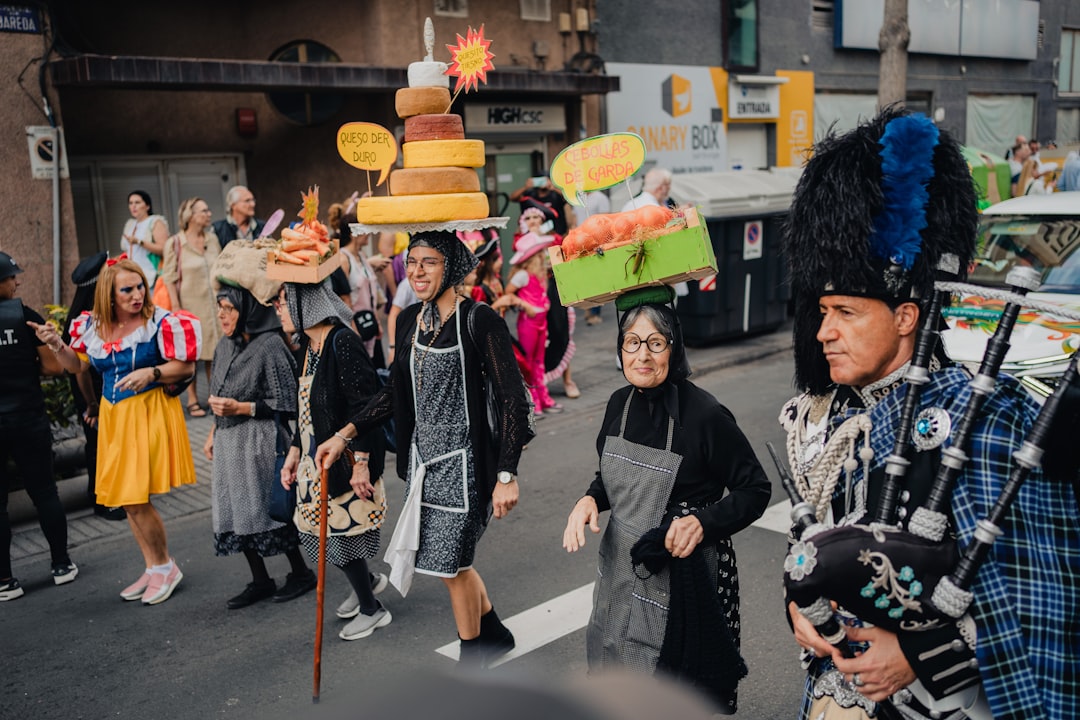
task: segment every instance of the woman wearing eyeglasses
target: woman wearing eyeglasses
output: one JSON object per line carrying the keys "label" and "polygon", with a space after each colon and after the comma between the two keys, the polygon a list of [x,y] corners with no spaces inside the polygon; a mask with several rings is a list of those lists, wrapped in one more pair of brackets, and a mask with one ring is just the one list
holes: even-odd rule
{"label": "woman wearing eyeglasses", "polygon": [[667,673],[712,695],[722,713],[735,711],[736,685],[747,670],[739,654],[739,602],[737,572],[731,536],[761,516],[770,498],[770,485],[751,447],[728,409],[687,379],[690,373],[678,319],[670,305],[674,292],[664,287],[633,291],[619,298],[619,351],[624,375],[630,384],[611,395],[597,443],[600,463],[595,479],[571,512],[563,537],[564,549],[573,553],[585,545],[585,528],[599,534],[598,513],[609,509],[611,515],[600,544],[598,585],[587,633],[587,655],[590,672],[622,668],[648,673]]}

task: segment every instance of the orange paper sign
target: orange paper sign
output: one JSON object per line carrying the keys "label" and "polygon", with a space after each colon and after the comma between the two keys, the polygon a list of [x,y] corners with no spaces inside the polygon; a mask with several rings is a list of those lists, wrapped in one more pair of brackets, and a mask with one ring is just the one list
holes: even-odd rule
{"label": "orange paper sign", "polygon": [[605,189],[624,181],[640,169],[645,160],[645,147],[643,139],[638,134],[622,132],[597,136],[580,141],[566,148],[556,157],[551,166],[550,177],[552,182],[572,204],[583,206],[582,195],[586,192]]}
{"label": "orange paper sign", "polygon": [[452,61],[445,74],[457,77],[454,93],[456,94],[463,86],[467,93],[471,87],[475,91],[478,87],[478,81],[487,83],[487,71],[495,69],[491,61],[494,56],[488,49],[492,41],[484,39],[484,26],[477,32],[469,26],[466,39],[457,34],[458,46],[446,45],[447,49],[451,51]]}
{"label": "orange paper sign", "polygon": [[376,170],[380,172],[376,185],[382,185],[398,157],[398,146],[394,135],[387,129],[377,124],[362,122],[354,122],[342,125],[337,134],[337,147],[339,154],[345,162],[357,168],[370,171]]}

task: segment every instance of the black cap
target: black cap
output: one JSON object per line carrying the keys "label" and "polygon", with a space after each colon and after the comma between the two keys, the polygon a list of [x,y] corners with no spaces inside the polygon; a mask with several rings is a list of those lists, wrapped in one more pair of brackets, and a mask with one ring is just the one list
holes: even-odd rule
{"label": "black cap", "polygon": [[876,117],[843,134],[831,134],[819,141],[799,180],[786,221],[784,244],[794,309],[794,338],[796,386],[820,395],[831,385],[831,372],[816,336],[823,321],[818,303],[823,295],[859,296],[881,300],[893,307],[904,302],[927,303],[932,296],[940,256],[954,254],[965,272],[975,250],[978,219],[974,181],[956,140],[926,117],[890,105]]}
{"label": "black cap", "polygon": [[9,254],[0,251],[0,280],[5,280],[24,271]]}
{"label": "black cap", "polygon": [[82,260],[73,271],[71,275],[71,281],[80,287],[91,285],[96,283],[98,276],[108,257],[107,252],[100,252]]}
{"label": "black cap", "polygon": [[476,247],[478,248],[472,252],[478,259],[482,259],[497,248],[499,245],[499,239],[497,236]]}

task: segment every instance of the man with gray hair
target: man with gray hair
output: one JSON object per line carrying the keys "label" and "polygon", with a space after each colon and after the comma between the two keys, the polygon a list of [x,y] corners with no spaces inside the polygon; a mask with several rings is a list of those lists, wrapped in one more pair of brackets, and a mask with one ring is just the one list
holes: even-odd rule
{"label": "man with gray hair", "polygon": [[255,200],[253,195],[247,187],[238,185],[229,189],[226,196],[226,213],[224,218],[213,223],[213,229],[219,240],[222,248],[231,241],[237,239],[252,240],[258,237],[266,221],[255,218]]}
{"label": "man with gray hair", "polygon": [[672,173],[668,170],[658,167],[654,167],[645,174],[641,193],[624,204],[620,211],[625,212],[648,205],[661,206],[667,206],[672,180]]}

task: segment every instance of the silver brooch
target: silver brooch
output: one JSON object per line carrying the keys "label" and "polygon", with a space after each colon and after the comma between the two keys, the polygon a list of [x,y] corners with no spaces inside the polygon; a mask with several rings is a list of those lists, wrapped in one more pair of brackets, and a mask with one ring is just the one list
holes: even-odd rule
{"label": "silver brooch", "polygon": [[931,407],[922,410],[915,418],[912,431],[912,441],[915,447],[921,451],[930,450],[941,446],[951,433],[951,419],[947,412],[941,408]]}

